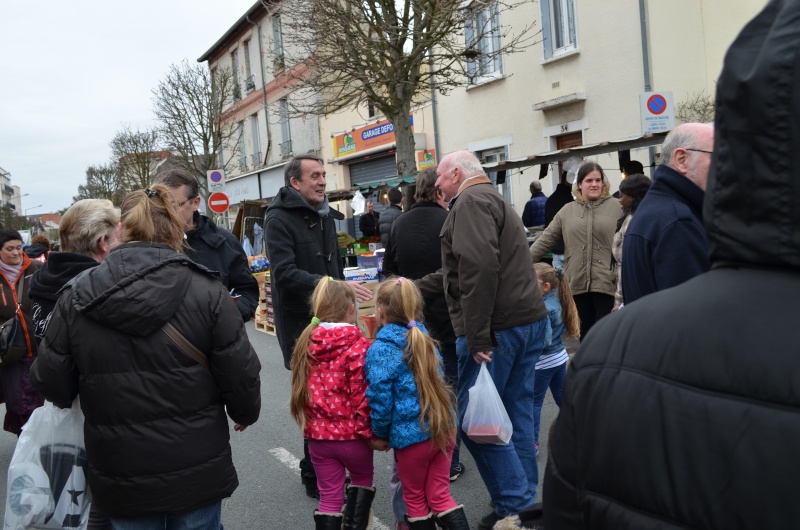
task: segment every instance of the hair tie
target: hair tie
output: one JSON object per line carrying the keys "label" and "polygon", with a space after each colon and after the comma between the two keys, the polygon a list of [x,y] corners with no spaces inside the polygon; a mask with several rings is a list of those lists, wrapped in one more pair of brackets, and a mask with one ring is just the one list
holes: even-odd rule
{"label": "hair tie", "polygon": [[399,277],[396,283],[398,284],[396,285],[401,285],[403,281],[406,278],[402,277]]}
{"label": "hair tie", "polygon": [[152,197],[151,198],[157,195],[157,192],[148,188],[147,187],[144,191],[148,197]]}
{"label": "hair tie", "polygon": [[417,323],[415,320],[411,320],[407,325],[407,327],[409,330],[417,327]]}
{"label": "hair tie", "polygon": [[332,276],[328,276],[329,283],[330,282],[334,282],[335,280]]}
{"label": "hair tie", "polygon": [[555,273],[557,278],[560,280],[563,278],[563,270],[557,269],[555,269]]}
{"label": "hair tie", "polygon": [[311,323],[313,325],[319,325],[321,321],[320,320],[318,317],[314,316],[313,318],[312,316]]}

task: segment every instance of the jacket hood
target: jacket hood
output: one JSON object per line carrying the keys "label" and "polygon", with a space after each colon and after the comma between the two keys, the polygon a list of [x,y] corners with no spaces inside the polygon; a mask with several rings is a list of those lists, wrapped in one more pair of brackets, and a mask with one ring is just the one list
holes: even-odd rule
{"label": "jacket hood", "polygon": [[800,2],[773,0],[742,31],[728,50],[716,93],[715,147],[704,204],[704,215],[711,263],[727,262],[800,269],[800,152],[797,147],[800,142],[800,63],[797,59],[800,51]]}
{"label": "jacket hood", "polygon": [[192,262],[189,258],[166,245],[146,242],[125,243],[114,249],[102,263],[77,277],[74,282],[70,302],[75,310],[102,325],[130,335],[147,337],[169,321],[183,301],[183,295],[188,291],[192,275],[187,273],[187,267],[214,276],[207,268]]}
{"label": "jacket hood", "polygon": [[312,335],[309,347],[314,358],[320,362],[324,362],[332,360],[347,352],[354,344],[363,338],[363,336],[359,328],[351,324],[343,324],[327,325],[323,323],[316,327]]}
{"label": "jacket hood", "polygon": [[[602,189],[600,198],[596,201],[598,204],[603,202],[610,197],[610,184],[608,180],[604,179],[603,187]],[[582,195],[582,194],[576,183],[576,187],[572,191],[577,201],[582,204],[587,204],[587,202]]]}
{"label": "jacket hood", "polygon": [[51,249],[39,243],[34,243],[29,246],[24,252],[31,258],[37,258],[46,253]]}
{"label": "jacket hood", "polygon": [[50,257],[37,274],[35,274],[30,283],[30,295],[36,297],[54,302],[58,299],[60,289],[73,278],[85,270],[96,267],[100,264],[92,258],[79,254],[66,252],[51,253]]}

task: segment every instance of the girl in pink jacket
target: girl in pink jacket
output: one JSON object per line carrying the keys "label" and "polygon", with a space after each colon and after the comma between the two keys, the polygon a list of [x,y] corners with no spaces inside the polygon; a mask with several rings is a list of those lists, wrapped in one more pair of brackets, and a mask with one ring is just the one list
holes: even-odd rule
{"label": "girl in pink jacket", "polygon": [[[291,363],[292,381],[291,413],[309,441],[309,452],[316,471],[320,498],[319,508],[314,514],[316,530],[353,529],[367,530],[374,490],[373,484],[373,450],[388,450],[386,442],[376,438],[371,430],[369,408],[365,395],[367,384],[364,368],[366,352],[370,344],[356,325],[355,293],[347,283],[329,278],[320,280],[312,296],[313,319],[297,340]],[[342,492],[344,487],[346,471],[350,474],[351,483],[346,490],[346,503],[342,513]]]}

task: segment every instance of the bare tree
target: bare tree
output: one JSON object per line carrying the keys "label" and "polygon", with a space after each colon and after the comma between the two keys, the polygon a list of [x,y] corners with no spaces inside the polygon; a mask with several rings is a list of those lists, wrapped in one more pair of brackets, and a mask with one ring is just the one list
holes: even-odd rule
{"label": "bare tree", "polygon": [[107,199],[112,201],[114,205],[119,205],[124,197],[124,192],[122,188],[118,168],[114,163],[105,165],[89,166],[86,171],[86,183],[78,186],[78,195],[73,198],[73,202],[84,199]]}
{"label": "bare tree", "polygon": [[154,112],[160,123],[160,132],[166,147],[175,152],[182,165],[197,177],[201,188],[201,194],[205,199],[208,195],[206,176],[208,171],[214,169],[227,169],[233,159],[223,160],[221,154],[224,146],[235,149],[238,144],[238,132],[233,118],[224,112],[233,100],[233,76],[229,70],[217,69],[213,74],[204,66],[183,60],[180,64],[171,66],[166,76],[153,91]]}
{"label": "bare tree", "polygon": [[[473,84],[481,65],[525,48],[534,42],[533,24],[517,23],[515,33],[497,23],[501,11],[506,12],[532,0],[475,0],[466,9],[463,0],[285,0],[276,8],[286,19],[284,26],[285,72],[300,86],[312,89],[295,93],[312,95],[304,98],[294,97],[291,104],[296,112],[322,115],[370,103],[393,124],[397,147],[397,170],[400,177],[415,174],[414,140],[409,118],[413,103],[428,97],[433,89],[445,94],[454,88]],[[262,1],[271,10],[273,2]]]}
{"label": "bare tree", "polygon": [[158,130],[154,128],[137,129],[133,130],[130,125],[123,125],[122,130],[118,132],[109,144],[112,150],[112,159],[118,165],[121,188],[127,191],[147,188],[150,182],[152,174],[159,159],[159,137]]}
{"label": "bare tree", "polygon": [[715,109],[715,100],[714,96],[707,94],[704,90],[693,94],[690,94],[681,102],[676,105],[676,117],[681,121],[685,123],[709,123],[714,121]]}

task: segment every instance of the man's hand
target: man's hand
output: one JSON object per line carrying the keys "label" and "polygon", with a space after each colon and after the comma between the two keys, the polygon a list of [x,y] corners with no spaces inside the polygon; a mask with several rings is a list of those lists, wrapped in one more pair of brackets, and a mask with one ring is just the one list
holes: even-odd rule
{"label": "man's hand", "polygon": [[376,451],[384,451],[384,452],[389,450],[389,444],[388,440],[378,439],[368,441],[369,446]]}
{"label": "man's hand", "polygon": [[476,363],[480,364],[484,362],[491,362],[492,351],[485,352],[473,352],[473,358]]}
{"label": "man's hand", "polygon": [[234,430],[238,432],[242,432],[243,431],[249,426],[245,425],[242,425],[237,423],[235,424],[234,425]]}
{"label": "man's hand", "polygon": [[346,282],[352,287],[355,292],[356,298],[358,302],[364,302],[372,299],[373,295],[372,291],[368,288],[364,286],[362,282],[352,281]]}

